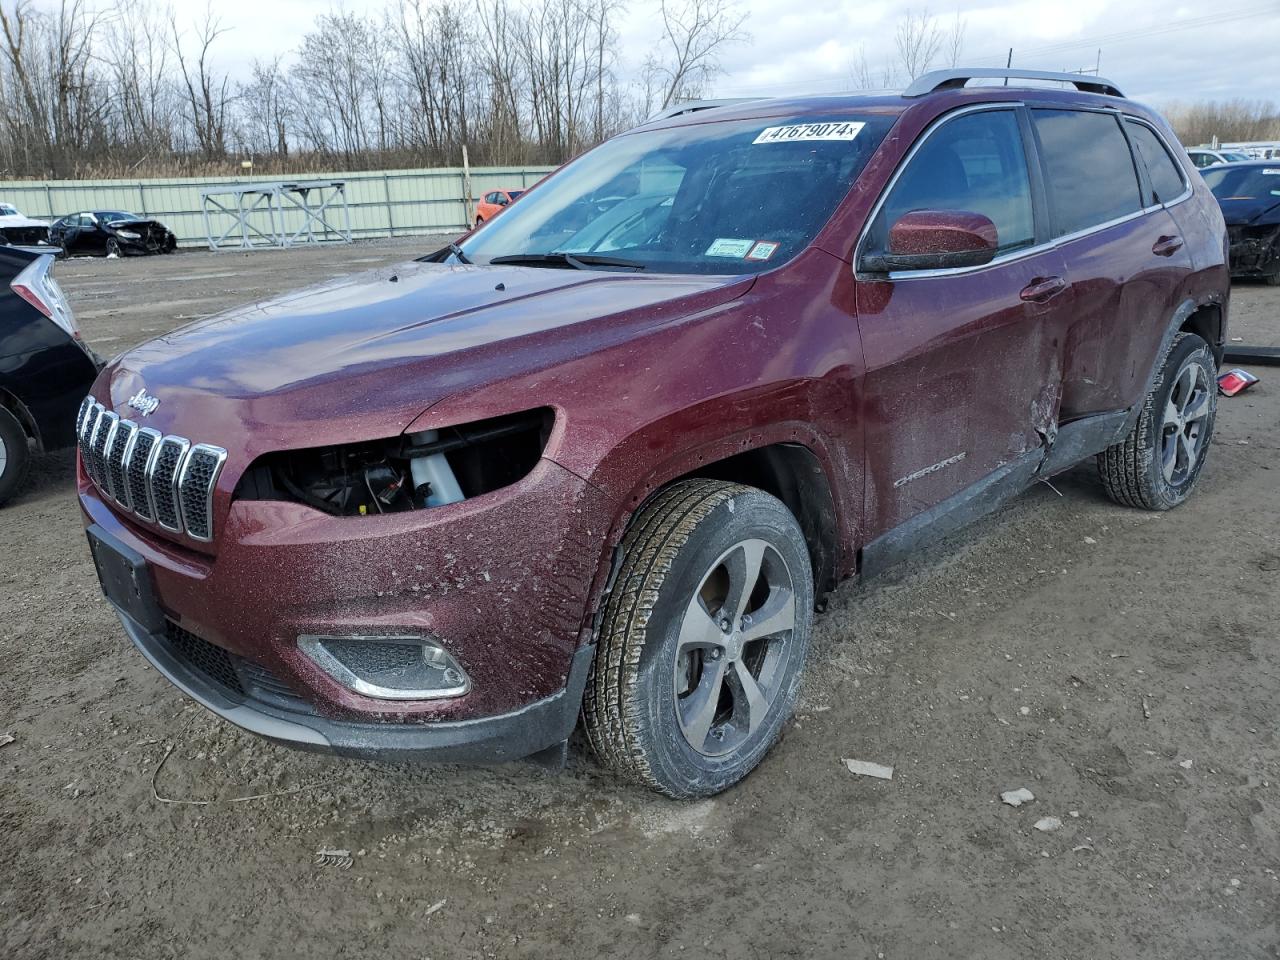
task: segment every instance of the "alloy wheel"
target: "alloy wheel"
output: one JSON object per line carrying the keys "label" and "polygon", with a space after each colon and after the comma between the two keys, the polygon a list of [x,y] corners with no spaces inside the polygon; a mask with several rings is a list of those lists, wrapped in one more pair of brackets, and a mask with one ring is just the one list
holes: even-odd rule
{"label": "alloy wheel", "polygon": [[1202,454],[1206,435],[1205,427],[1211,408],[1211,387],[1203,366],[1189,360],[1178,373],[1164,410],[1160,451],[1162,471],[1165,481],[1173,487],[1181,486],[1191,477]]}
{"label": "alloy wheel", "polygon": [[8,453],[6,444],[2,436],[0,438],[0,476],[3,476],[7,468],[8,462]]}
{"label": "alloy wheel", "polygon": [[707,757],[723,756],[742,746],[759,730],[780,692],[792,651],[792,636],[797,622],[794,586],[790,570],[780,553],[764,540],[752,539],[738,543],[723,553],[702,578],[687,607],[680,626],[673,677],[679,726],[690,747]]}

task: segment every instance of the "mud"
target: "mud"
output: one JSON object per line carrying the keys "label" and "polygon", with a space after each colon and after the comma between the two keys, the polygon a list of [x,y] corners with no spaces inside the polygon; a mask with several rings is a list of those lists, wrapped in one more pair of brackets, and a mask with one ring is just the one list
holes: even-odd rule
{"label": "mud", "polygon": [[[1256,367],[1263,382],[1221,405],[1212,456],[1193,500],[1164,516],[1111,506],[1087,466],[1036,487],[1004,511],[866,586],[845,585],[820,619],[802,708],[781,742],[746,784],[711,802],[677,804],[614,781],[576,743],[562,774],[523,764],[490,769],[386,767],[295,753],[241,733],[188,703],[134,653],[99,594],[74,502],[70,453],[41,456],[23,492],[0,516],[0,743],[0,845],[0,958],[535,957],[878,958],[1280,957],[1280,751],[1275,708],[1280,688],[1280,370]],[[92,345],[109,355],[194,317],[338,273],[419,254],[434,247],[418,239],[320,250],[70,262],[57,268]],[[1237,284],[1232,335],[1280,346],[1280,289]],[[893,766],[889,782],[850,774],[845,757]],[[1013,809],[998,795],[1023,786],[1036,800]],[[1035,830],[1044,817],[1060,818],[1059,830]]]}

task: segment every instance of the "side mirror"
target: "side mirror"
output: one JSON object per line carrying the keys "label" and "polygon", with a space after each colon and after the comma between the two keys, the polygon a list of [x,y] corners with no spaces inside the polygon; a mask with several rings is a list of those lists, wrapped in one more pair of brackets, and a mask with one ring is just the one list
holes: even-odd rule
{"label": "side mirror", "polygon": [[890,227],[888,241],[888,252],[864,255],[860,266],[866,272],[887,274],[892,271],[949,269],[984,265],[993,260],[998,250],[998,232],[994,223],[985,215],[967,211],[916,210],[905,214]]}

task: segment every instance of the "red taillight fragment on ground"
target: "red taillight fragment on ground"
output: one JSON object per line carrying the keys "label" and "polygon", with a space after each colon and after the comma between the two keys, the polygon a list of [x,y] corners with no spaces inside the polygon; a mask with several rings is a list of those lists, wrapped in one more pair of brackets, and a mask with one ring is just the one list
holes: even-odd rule
{"label": "red taillight fragment on ground", "polygon": [[1225,396],[1233,397],[1259,381],[1257,377],[1240,368],[1235,368],[1221,374],[1218,378],[1219,391]]}

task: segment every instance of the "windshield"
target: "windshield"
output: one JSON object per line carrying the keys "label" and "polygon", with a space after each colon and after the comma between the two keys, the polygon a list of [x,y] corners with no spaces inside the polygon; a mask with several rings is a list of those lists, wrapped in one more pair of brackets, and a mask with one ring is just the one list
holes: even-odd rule
{"label": "windshield", "polygon": [[1254,199],[1271,196],[1280,198],[1280,165],[1272,166],[1225,167],[1213,168],[1203,171],[1202,176],[1216,198],[1220,200],[1231,199]]}
{"label": "windshield", "polygon": [[0,216],[14,216],[19,215],[17,209],[10,205],[4,204],[0,204]]}
{"label": "windshield", "polygon": [[141,219],[133,214],[125,212],[115,211],[95,211],[95,217],[102,221],[109,222]]}
{"label": "windshield", "polygon": [[1246,161],[1250,159],[1246,154],[1233,152],[1222,153],[1223,158],[1229,162],[1237,162]]}
{"label": "windshield", "polygon": [[856,118],[778,118],[715,122],[621,135],[568,164],[498,218],[492,220],[459,245],[467,260],[481,264],[518,256],[543,257],[546,266],[565,266],[566,252],[571,265],[610,269],[626,268],[681,273],[740,274],[776,267],[801,251],[827,221],[893,122],[892,117],[871,116]]}

